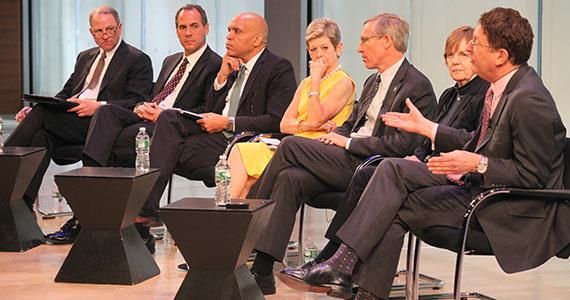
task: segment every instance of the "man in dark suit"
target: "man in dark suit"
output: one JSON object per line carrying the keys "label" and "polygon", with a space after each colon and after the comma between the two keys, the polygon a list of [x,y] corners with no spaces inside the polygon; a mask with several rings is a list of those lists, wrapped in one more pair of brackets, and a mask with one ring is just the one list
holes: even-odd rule
{"label": "man in dark suit", "polygon": [[30,184],[24,196],[26,202],[31,209],[36,198],[43,176],[49,165],[50,160],[56,148],[67,145],[85,145],[89,124],[96,109],[103,105],[120,106],[131,110],[136,103],[149,98],[152,87],[152,67],[150,59],[146,54],[122,41],[122,26],[117,11],[108,5],[97,8],[91,12],[89,18],[91,34],[98,47],[81,52],[78,56],[73,73],[56,97],[77,103],[78,105],[66,111],[58,107],[53,107],[46,105],[36,105],[29,113],[28,109],[24,109],[15,117],[21,123],[7,141],[6,145],[13,146],[38,146],[47,148],[47,153]]}
{"label": "man in dark suit", "polygon": [[361,161],[374,154],[399,157],[410,155],[424,138],[386,126],[378,119],[381,114],[390,111],[406,111],[405,99],[410,99],[423,114],[431,118],[435,112],[436,100],[431,84],[425,76],[407,62],[404,55],[407,48],[408,32],[408,23],[396,15],[390,14],[383,14],[366,21],[360,37],[361,41],[358,49],[367,68],[379,70],[377,74],[370,76],[365,83],[360,101],[347,121],[333,132],[314,140],[298,137],[285,138],[260,178],[249,193],[247,198],[270,199],[276,201],[269,223],[260,236],[255,247],[257,254],[252,271],[260,288],[265,295],[275,293],[275,284],[272,271],[274,262],[282,260],[294,225],[296,212],[303,200],[330,190],[344,191],[348,186],[351,176]]}
{"label": "man in dark suit", "polygon": [[[206,12],[198,5],[187,4],[179,9],[176,14],[176,33],[185,51],[168,56],[164,61],[161,71],[153,89],[152,101],[138,104],[134,110],[119,106],[101,106],[96,112],[91,122],[83,154],[83,166],[110,166],[133,167],[136,155],[134,141],[140,127],[145,127],[147,132],[151,137],[156,119],[163,110],[174,107],[192,111],[204,104],[207,95],[210,91],[216,73],[220,67],[221,58],[207,46],[206,39],[209,29]],[[80,228],[77,221],[74,217],[66,223],[59,231],[46,235],[47,239],[55,243],[72,243]],[[149,249],[154,252],[154,240],[150,234],[146,234],[147,228],[139,228]]]}
{"label": "man in dark suit", "polygon": [[[409,160],[426,162],[432,156],[436,155],[440,152],[447,152],[462,148],[466,142],[470,140],[478,126],[486,92],[489,87],[489,83],[473,73],[471,62],[465,51],[469,42],[473,37],[473,28],[469,26],[461,26],[451,32],[446,41],[443,55],[452,79],[456,81],[455,85],[447,89],[442,93],[438,102],[438,108],[434,122],[424,117],[412,103],[407,101],[410,113],[389,112],[381,116],[386,125],[396,127],[405,131],[422,135],[428,138],[414,151],[414,155],[405,158]],[[369,166],[359,170],[353,177],[345,196],[339,203],[334,216],[325,235],[329,241],[315,259],[306,264],[319,263],[331,257],[342,243],[335,234],[353,211],[376,168],[375,166]],[[444,135],[448,140],[442,140],[442,131],[447,131]],[[291,274],[295,274],[296,270],[288,269]],[[376,197],[374,193],[368,192],[367,195]]]}
{"label": "man in dark suit", "polygon": [[160,169],[161,173],[146,203],[141,215],[148,218],[158,218],[157,211],[160,199],[170,176],[174,173],[188,177],[193,171],[207,169],[208,179],[213,181],[214,167],[219,157],[224,151],[232,135],[243,131],[278,132],[280,120],[293,97],[296,86],[294,71],[289,61],[274,54],[266,48],[267,25],[263,17],[253,13],[243,13],[234,17],[229,24],[226,45],[227,52],[223,59],[204,109],[196,111],[202,114],[203,118],[197,121],[185,117],[174,111],[165,111],[159,116],[152,141],[150,152],[151,167]]}
{"label": "man in dark suit", "polygon": [[[427,165],[406,160],[386,159],[377,168],[378,176],[372,179],[364,193],[375,191],[376,197],[362,197],[353,213],[337,234],[343,244],[331,259],[308,269],[301,277],[308,283],[321,286],[328,285],[327,290],[339,296],[350,296],[351,274],[357,274],[360,296],[367,296],[371,299],[387,299],[397,267],[404,236],[410,230],[421,236],[424,230],[436,227],[461,228],[464,213],[472,197],[484,189],[496,185],[525,188],[563,188],[563,150],[566,131],[551,95],[535,71],[526,63],[531,53],[533,34],[529,22],[513,9],[496,8],[481,15],[468,49],[475,73],[492,83],[487,93],[479,128],[473,138],[460,150],[444,153],[430,159]],[[492,249],[501,267],[508,273],[518,272],[536,267],[558,253],[570,243],[569,203],[543,203],[530,199],[504,197],[501,201],[479,211],[474,229],[483,238],[467,247]],[[441,239],[449,250],[459,249],[458,239],[449,240]]]}

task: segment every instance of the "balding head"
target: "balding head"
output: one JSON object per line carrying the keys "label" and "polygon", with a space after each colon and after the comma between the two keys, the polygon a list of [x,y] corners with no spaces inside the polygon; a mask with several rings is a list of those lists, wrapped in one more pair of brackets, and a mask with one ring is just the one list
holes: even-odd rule
{"label": "balding head", "polygon": [[246,62],[262,50],[266,45],[268,30],[268,26],[263,17],[255,13],[248,12],[237,15],[233,18],[228,26],[228,31],[226,45],[228,55],[240,58]]}

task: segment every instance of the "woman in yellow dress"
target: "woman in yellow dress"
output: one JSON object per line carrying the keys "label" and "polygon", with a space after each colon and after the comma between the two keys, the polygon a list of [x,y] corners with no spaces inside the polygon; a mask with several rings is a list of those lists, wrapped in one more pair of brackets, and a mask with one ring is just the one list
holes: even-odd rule
{"label": "woman in yellow dress", "polygon": [[[319,18],[311,22],[307,28],[305,35],[305,39],[310,57],[310,76],[304,79],[299,85],[293,99],[280,122],[280,129],[282,133],[291,134],[308,138],[315,138],[332,131],[349,117],[353,107],[355,96],[355,84],[348,74],[344,71],[339,63],[339,58],[344,44],[340,41],[340,31],[338,25],[333,20],[326,18]],[[259,141],[259,143],[239,143],[235,145],[228,158],[231,175],[230,189],[232,198],[245,198],[249,190],[262,173],[275,151],[275,147]]]}

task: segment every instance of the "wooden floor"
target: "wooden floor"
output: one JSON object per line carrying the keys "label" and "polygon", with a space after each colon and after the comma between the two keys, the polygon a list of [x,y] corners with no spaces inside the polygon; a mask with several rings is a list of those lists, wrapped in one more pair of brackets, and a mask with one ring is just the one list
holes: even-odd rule
{"label": "wooden floor", "polygon": [[[117,299],[123,300],[134,299],[173,299],[186,273],[178,270],[176,266],[184,261],[176,248],[158,241],[155,259],[161,270],[160,275],[134,286],[100,285],[55,283],[54,279],[71,246],[43,245],[22,253],[12,253],[0,252],[0,299]],[[501,271],[493,257],[466,257],[463,280],[463,291],[476,291],[500,299],[570,299],[570,265],[569,260],[552,259],[538,269],[512,275],[508,275]],[[421,272],[445,280],[447,283],[442,291],[450,291],[452,287],[453,269],[455,255],[450,252],[425,246],[422,250]],[[310,237],[321,248],[325,242],[323,235],[333,213],[326,210],[308,209],[306,215],[305,244]],[[180,178],[175,178],[174,189],[174,200],[186,196],[212,196],[213,190],[204,188],[201,183],[188,181]],[[278,282],[276,295],[268,296],[267,299],[327,299],[326,295],[298,292],[289,288]],[[51,203],[50,195],[53,187],[51,175],[80,166],[76,165],[64,167],[51,165],[40,191],[40,202],[45,205]],[[58,228],[68,217],[61,217],[49,220],[44,220],[38,216],[39,223],[44,232],[50,232]],[[399,262],[404,266],[403,259]],[[295,233],[292,239],[296,239]]]}

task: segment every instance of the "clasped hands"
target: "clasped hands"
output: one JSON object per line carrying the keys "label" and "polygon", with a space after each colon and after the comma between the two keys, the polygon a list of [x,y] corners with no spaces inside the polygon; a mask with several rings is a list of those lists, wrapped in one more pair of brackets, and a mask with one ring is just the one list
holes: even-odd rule
{"label": "clasped hands", "polygon": [[143,119],[152,122],[156,122],[157,119],[160,114],[164,109],[159,105],[153,102],[145,102],[135,107],[134,111],[137,115],[138,116]]}

